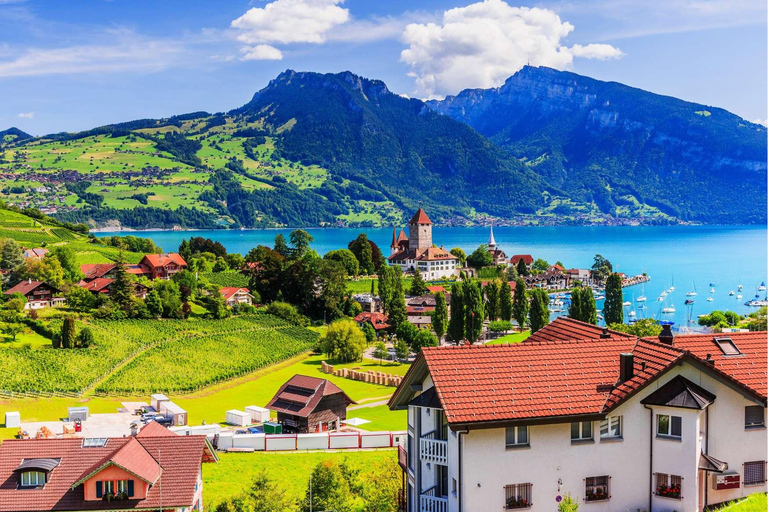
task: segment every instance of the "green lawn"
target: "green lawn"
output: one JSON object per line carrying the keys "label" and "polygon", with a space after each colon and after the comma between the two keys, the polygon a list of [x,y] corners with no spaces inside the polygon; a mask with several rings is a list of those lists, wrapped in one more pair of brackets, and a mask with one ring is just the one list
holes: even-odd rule
{"label": "green lawn", "polygon": [[486,343],[487,345],[510,344],[515,343],[519,343],[523,341],[529,337],[531,333],[530,330],[519,333],[515,333],[506,335]]}
{"label": "green lawn", "polygon": [[303,499],[308,483],[311,470],[319,463],[326,460],[333,460],[340,462],[347,460],[349,464],[363,470],[369,470],[374,465],[383,461],[395,461],[398,453],[392,449],[380,450],[329,452],[238,453],[228,454],[221,454],[219,463],[203,464],[204,498],[204,507],[210,510],[218,503],[229,497],[242,493],[248,488],[255,475],[265,469],[270,477],[276,480],[280,488],[286,489],[289,494],[297,500]]}
{"label": "green lawn", "polygon": [[764,493],[759,494],[754,494],[744,499],[725,504],[721,508],[717,508],[716,511],[721,512],[765,512],[768,508],[768,495]]}

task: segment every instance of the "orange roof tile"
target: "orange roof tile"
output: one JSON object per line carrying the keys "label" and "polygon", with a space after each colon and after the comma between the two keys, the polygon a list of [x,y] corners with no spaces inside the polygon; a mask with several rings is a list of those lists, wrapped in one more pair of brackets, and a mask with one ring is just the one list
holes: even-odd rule
{"label": "orange roof tile", "polygon": [[167,254],[146,254],[142,260],[142,264],[146,260],[151,267],[162,267],[174,262],[177,266],[187,266],[187,263],[179,253],[169,253]]}
{"label": "orange roof tile", "polygon": [[419,224],[431,224],[431,220],[428,217],[423,209],[419,208],[410,221],[408,225]]}
{"label": "orange roof tile", "polygon": [[599,339],[602,335],[606,334],[612,339],[622,338],[625,339],[634,339],[634,336],[626,333],[604,328],[567,317],[559,317],[529,337],[525,342],[528,343],[544,341],[543,342],[575,340],[584,339]]}

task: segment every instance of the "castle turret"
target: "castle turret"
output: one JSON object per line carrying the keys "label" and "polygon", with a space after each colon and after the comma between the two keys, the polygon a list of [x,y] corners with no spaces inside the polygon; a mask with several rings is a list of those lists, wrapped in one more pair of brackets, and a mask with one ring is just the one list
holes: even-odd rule
{"label": "castle turret", "polygon": [[428,249],[432,246],[432,224],[423,209],[420,208],[411,219],[409,223],[409,248],[412,250],[420,251]]}

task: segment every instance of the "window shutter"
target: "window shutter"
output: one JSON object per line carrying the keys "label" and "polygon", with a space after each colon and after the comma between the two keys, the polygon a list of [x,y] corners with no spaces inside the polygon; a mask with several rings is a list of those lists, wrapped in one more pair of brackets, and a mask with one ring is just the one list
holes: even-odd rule
{"label": "window shutter", "polygon": [[760,426],[764,425],[764,408],[761,406],[745,406],[745,427],[754,426]]}
{"label": "window shutter", "polygon": [[96,497],[98,498],[102,498],[103,494],[102,485],[102,481],[97,481],[96,484]]}
{"label": "window shutter", "polygon": [[127,493],[129,497],[133,497],[134,495],[134,480],[128,480],[127,483]]}

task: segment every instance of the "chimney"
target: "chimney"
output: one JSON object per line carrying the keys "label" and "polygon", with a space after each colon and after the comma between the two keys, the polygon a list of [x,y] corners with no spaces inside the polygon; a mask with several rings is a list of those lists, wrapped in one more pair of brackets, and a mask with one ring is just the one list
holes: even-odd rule
{"label": "chimney", "polygon": [[135,437],[138,433],[140,429],[139,428],[138,422],[135,422],[135,421],[130,424],[130,430],[131,436],[133,436]]}
{"label": "chimney", "polygon": [[708,353],[706,357],[705,362],[711,365],[711,366],[715,366],[715,361],[712,357],[712,353]]}
{"label": "chimney", "polygon": [[600,339],[610,339],[611,337],[607,327],[604,327],[601,334],[600,335]]}
{"label": "chimney", "polygon": [[674,345],[674,336],[671,330],[671,325],[667,324],[662,325],[662,330],[658,337],[660,343],[670,345],[670,346]]}
{"label": "chimney", "polygon": [[620,353],[620,382],[625,382],[632,379],[634,376],[634,357],[633,353]]}

